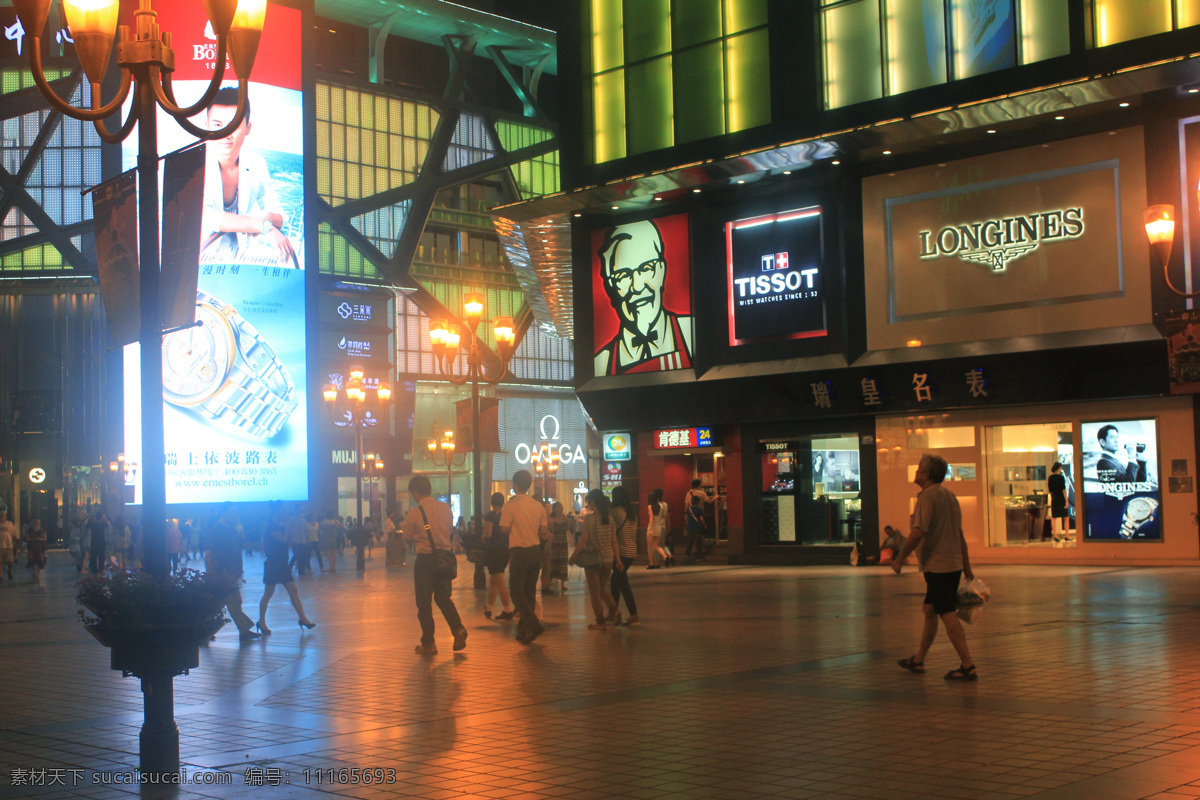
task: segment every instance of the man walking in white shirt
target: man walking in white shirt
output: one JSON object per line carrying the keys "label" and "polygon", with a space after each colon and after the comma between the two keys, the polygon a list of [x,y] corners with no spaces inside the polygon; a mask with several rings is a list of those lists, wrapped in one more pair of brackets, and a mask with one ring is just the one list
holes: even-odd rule
{"label": "man walking in white shirt", "polygon": [[500,531],[509,537],[510,557],[509,568],[511,597],[520,617],[517,636],[519,642],[529,644],[545,631],[536,614],[536,599],[542,556],[541,544],[550,538],[547,515],[543,504],[528,496],[532,483],[532,475],[526,469],[514,473],[512,484],[516,494],[506,502],[501,513]]}

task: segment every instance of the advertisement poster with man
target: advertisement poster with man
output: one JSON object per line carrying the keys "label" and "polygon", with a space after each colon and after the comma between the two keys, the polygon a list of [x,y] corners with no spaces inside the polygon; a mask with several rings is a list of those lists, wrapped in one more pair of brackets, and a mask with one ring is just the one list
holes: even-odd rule
{"label": "advertisement poster with man", "polygon": [[[301,11],[270,3],[248,93],[249,108],[242,121],[223,137],[207,142],[195,314],[196,326],[166,335],[162,342],[167,502],[174,503],[308,499],[305,319],[303,125],[301,62]],[[170,4],[158,9],[160,25],[172,33],[177,62],[172,85],[180,105],[194,103],[207,88],[216,57],[216,39],[200,4]],[[125,349],[126,453],[141,453],[138,352],[135,344]],[[192,123],[212,131],[224,128],[236,115],[239,94],[231,66],[227,66],[223,84],[207,110],[192,118]],[[159,109],[159,152],[168,153],[197,141]],[[132,167],[136,160],[136,136],[131,136],[123,150],[124,167]],[[135,502],[140,502],[140,479],[135,487]]]}
{"label": "advertisement poster with man", "polygon": [[1161,541],[1162,535],[1156,423],[1154,419],[1082,423],[1083,485],[1086,530],[1085,537],[1090,540],[1128,541]]}
{"label": "advertisement poster with man", "polygon": [[643,220],[593,232],[591,246],[592,254],[594,322],[594,373],[596,377],[692,368],[694,358],[694,342],[690,289],[690,251],[688,217],[683,214],[650,220]]}

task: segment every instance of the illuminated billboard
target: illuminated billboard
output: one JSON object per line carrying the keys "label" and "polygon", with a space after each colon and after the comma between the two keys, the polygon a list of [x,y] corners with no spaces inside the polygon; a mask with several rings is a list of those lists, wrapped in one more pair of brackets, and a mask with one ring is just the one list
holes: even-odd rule
{"label": "illuminated billboard", "polygon": [[1151,419],[1090,422],[1081,424],[1086,539],[1116,541],[1162,541],[1156,420]]}
{"label": "illuminated billboard", "polygon": [[[302,14],[298,10],[270,3],[249,91],[250,112],[230,136],[207,143],[195,320],[201,324],[163,337],[164,440],[167,503],[189,503],[308,499],[306,320],[303,113],[301,69]],[[158,4],[158,23],[172,34],[177,63],[172,86],[181,105],[193,103],[207,87],[215,56],[215,37],[200,4]],[[141,464],[139,352],[137,344],[125,347],[125,452],[130,463]],[[232,68],[226,66],[226,82],[208,110],[191,120],[202,128],[218,129],[234,117],[237,97]],[[159,109],[159,152],[172,152],[196,141]],[[124,169],[136,166],[136,134],[127,139],[122,154]],[[134,503],[141,503],[141,469],[132,469],[128,481],[134,485]]]}
{"label": "illuminated billboard", "polygon": [[821,207],[812,207],[727,222],[726,229],[728,284],[729,344],[734,346],[760,340],[807,338],[827,335],[825,288],[822,278]]}
{"label": "illuminated billboard", "polygon": [[684,369],[692,367],[694,358],[694,341],[690,291],[690,252],[688,216],[681,214],[650,220],[643,220],[594,231],[591,242],[593,282],[594,335],[594,376],[600,376]]}

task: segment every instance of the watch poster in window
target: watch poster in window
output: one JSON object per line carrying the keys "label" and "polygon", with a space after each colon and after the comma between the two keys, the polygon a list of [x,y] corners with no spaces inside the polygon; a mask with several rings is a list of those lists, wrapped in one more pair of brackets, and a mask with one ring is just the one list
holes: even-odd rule
{"label": "watch poster in window", "polygon": [[1089,540],[1112,541],[1162,541],[1160,482],[1155,419],[1094,422],[1081,423],[1085,538]]}
{"label": "watch poster in window", "polygon": [[[202,169],[203,191],[199,205],[199,245],[193,326],[165,335],[162,341],[166,494],[167,503],[302,501],[309,495],[306,405],[306,323],[303,100],[301,70],[302,13],[271,2],[248,91],[248,112],[224,137],[207,141]],[[173,34],[176,63],[172,85],[180,105],[195,103],[207,87],[217,55],[215,38],[201,4],[160,4],[158,22]],[[139,346],[131,344],[125,351],[125,424],[127,461],[141,461]],[[239,101],[236,79],[230,68],[209,106],[190,121],[201,128],[218,131],[236,118]],[[159,109],[158,152],[169,153],[198,141]],[[121,152],[125,168],[136,164],[136,137],[129,138]],[[141,503],[140,469],[133,469],[127,482],[134,484],[134,503]],[[172,192],[164,189],[165,209],[170,213]]]}
{"label": "watch poster in window", "polygon": [[594,375],[600,376],[685,369],[693,365],[694,340],[690,290],[690,251],[688,215],[682,214],[627,223],[593,232],[591,238],[594,320]]}

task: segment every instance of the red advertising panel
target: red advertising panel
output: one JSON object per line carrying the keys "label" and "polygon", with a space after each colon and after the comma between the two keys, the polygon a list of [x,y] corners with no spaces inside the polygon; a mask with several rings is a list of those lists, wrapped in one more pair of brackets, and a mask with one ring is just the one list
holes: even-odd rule
{"label": "red advertising panel", "polygon": [[652,436],[652,449],[668,449],[682,447],[710,447],[714,444],[712,428],[706,427],[699,428],[680,428],[656,430]]}
{"label": "red advertising panel", "polygon": [[593,283],[595,376],[691,368],[693,361],[694,343],[690,288],[690,250],[688,216],[681,214],[650,220],[645,220],[594,231],[591,242]]}

